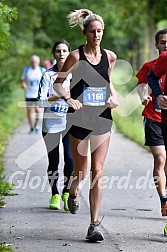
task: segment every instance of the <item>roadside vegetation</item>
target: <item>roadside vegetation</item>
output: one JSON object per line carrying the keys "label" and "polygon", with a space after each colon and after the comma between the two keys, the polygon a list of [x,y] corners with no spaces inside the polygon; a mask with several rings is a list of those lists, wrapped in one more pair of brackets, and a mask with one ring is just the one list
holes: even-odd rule
{"label": "roadside vegetation", "polygon": [[4,244],[0,244],[0,252],[12,252],[13,251],[11,247],[7,247],[5,243]]}
{"label": "roadside vegetation", "polygon": [[144,147],[144,133],[143,122],[142,111],[144,107],[144,106],[141,105],[141,102],[137,92],[136,85],[137,87],[137,78],[135,77],[135,73],[133,73],[133,75],[127,83],[122,82],[122,86],[117,84],[121,82],[121,79],[125,80],[125,75],[129,75],[124,71],[118,71],[117,66],[116,67],[116,72],[114,69],[113,74],[114,75],[116,74],[117,77],[113,76],[114,81],[116,78],[117,82],[118,83],[114,84],[115,88],[117,91],[119,99],[119,106],[115,109],[113,109],[112,113],[116,129],[116,130],[120,132],[130,139],[134,141],[142,147]]}
{"label": "roadside vegetation", "polygon": [[113,114],[114,121],[116,125],[116,130],[120,132],[130,139],[137,143],[141,146],[144,147],[144,134],[143,123],[143,119],[141,115],[142,107],[140,107],[134,111],[130,116],[124,117],[123,117],[119,115],[114,111]]}
{"label": "roadside vegetation", "polygon": [[17,87],[15,91],[16,92],[11,93],[10,102],[6,103],[6,104],[3,110],[0,110],[0,116],[1,120],[0,129],[0,207],[3,207],[5,203],[4,201],[4,197],[12,194],[11,191],[13,187],[10,183],[6,182],[5,181],[6,174],[4,168],[4,158],[5,148],[9,138],[13,132],[15,128],[17,128],[22,121],[25,117],[25,110],[22,108],[18,108],[17,101],[21,100],[22,99],[23,101],[23,91]]}
{"label": "roadside vegetation", "polygon": [[[3,158],[5,147],[6,144],[9,136],[12,131],[12,126],[11,128],[12,122],[7,128],[7,124],[8,120],[10,120],[8,116],[11,116],[12,121],[13,120],[13,116],[9,115],[8,104],[12,104],[12,91],[10,85],[7,85],[9,79],[8,78],[7,72],[3,71],[3,69],[1,66],[0,77],[0,114],[1,121],[0,128],[0,206],[4,206],[4,196],[10,194],[11,188],[12,190],[11,185],[8,184],[10,183],[5,182],[5,178],[3,164]],[[17,12],[16,8],[11,8],[8,6],[0,2],[0,48],[1,56],[2,56],[4,51],[11,45],[9,41],[10,31],[10,26],[11,22],[17,19]],[[2,62],[2,57],[1,60]]]}

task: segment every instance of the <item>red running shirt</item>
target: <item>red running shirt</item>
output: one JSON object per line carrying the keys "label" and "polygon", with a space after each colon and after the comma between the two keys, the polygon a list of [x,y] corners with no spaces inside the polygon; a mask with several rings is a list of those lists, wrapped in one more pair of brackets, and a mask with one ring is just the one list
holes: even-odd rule
{"label": "red running shirt", "polygon": [[[143,111],[142,114],[143,116],[152,120],[154,120],[158,122],[161,122],[161,113],[155,111],[155,98],[151,92],[150,96],[152,97],[152,101],[149,102],[147,106],[145,106]],[[146,84],[148,83],[147,78],[147,76],[154,63],[156,62],[156,59],[153,60],[148,62],[144,64],[137,74],[136,75],[137,79],[138,77],[138,85],[143,84],[143,83]],[[160,84],[162,91],[164,91],[165,81],[165,75],[161,77],[160,82],[162,84]]]}
{"label": "red running shirt", "polygon": [[[160,78],[160,77],[163,78],[161,77],[167,74],[167,51],[165,51],[161,53],[156,61],[152,66],[152,68],[151,68],[153,72],[156,76]],[[161,119],[162,123],[163,123],[167,124],[167,110],[162,110],[161,117]],[[161,88],[165,95],[167,95],[167,79],[166,77],[164,87],[161,87]]]}

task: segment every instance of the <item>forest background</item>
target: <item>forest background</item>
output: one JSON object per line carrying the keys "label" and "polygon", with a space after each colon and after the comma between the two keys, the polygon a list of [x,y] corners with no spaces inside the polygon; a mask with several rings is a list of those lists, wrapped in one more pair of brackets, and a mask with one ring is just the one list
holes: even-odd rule
{"label": "forest background", "polygon": [[[154,35],[157,30],[167,28],[167,21],[166,17],[167,9],[167,0],[141,0],[95,0],[97,1],[84,0],[1,0],[0,5],[0,115],[1,119],[0,128],[0,203],[5,195],[9,193],[9,185],[4,183],[3,158],[6,144],[13,131],[25,117],[25,108],[18,107],[17,102],[24,99],[24,93],[20,86],[20,77],[25,66],[30,64],[30,57],[34,54],[39,55],[41,59],[41,64],[46,58],[52,61],[51,50],[54,42],[60,39],[64,39],[70,42],[72,49],[76,48],[81,44],[85,43],[84,37],[80,28],[78,27],[71,29],[68,24],[66,17],[71,11],[82,8],[88,8],[93,12],[102,16],[105,23],[105,30],[101,46],[113,51],[117,54],[118,60],[122,60],[125,64],[131,66],[131,77],[126,81],[126,70],[124,73],[124,68],[118,68],[114,78],[113,83],[120,96],[127,99],[122,99],[126,106],[128,102],[128,94],[133,94],[136,87],[137,81],[135,74],[139,70],[143,63],[157,57],[158,53],[155,49]],[[113,111],[113,115],[116,127],[115,128],[144,147],[144,136],[141,112],[143,107],[139,104],[127,112]],[[131,95],[131,99],[136,100],[135,96]],[[119,78],[124,80],[119,82]]]}

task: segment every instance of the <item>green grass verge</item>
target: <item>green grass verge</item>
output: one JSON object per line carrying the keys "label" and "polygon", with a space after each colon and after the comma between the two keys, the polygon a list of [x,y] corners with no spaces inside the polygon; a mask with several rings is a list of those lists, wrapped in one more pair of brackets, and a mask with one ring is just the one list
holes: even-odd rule
{"label": "green grass verge", "polygon": [[143,109],[143,106],[139,106],[133,113],[128,116],[124,117],[123,117],[119,115],[113,110],[112,114],[116,126],[116,130],[126,136],[130,139],[137,143],[148,150],[148,148],[144,146],[144,133],[143,122],[143,118],[141,114]]}
{"label": "green grass verge", "polygon": [[12,248],[8,247],[6,247],[0,244],[0,252],[12,252],[13,251]]}
{"label": "green grass verge", "polygon": [[22,121],[25,117],[25,109],[23,108],[18,107],[17,102],[20,100],[24,100],[24,94],[23,90],[19,89],[16,89],[14,93],[11,96],[8,102],[5,102],[4,109],[2,106],[0,113],[1,122],[0,127],[0,206],[4,206],[4,196],[10,195],[10,191],[12,190],[12,186],[8,183],[4,182],[5,180],[4,161],[4,157],[5,147],[7,143],[10,136],[14,130],[16,128],[17,128]]}
{"label": "green grass verge", "polygon": [[5,147],[6,144],[9,138],[9,137],[13,131],[20,123],[25,117],[25,109],[23,108],[18,107],[18,106],[17,102],[20,100],[24,101],[23,92],[23,91],[19,89],[12,94],[7,106],[6,104],[1,112],[0,110],[1,125],[0,123],[0,157],[2,157],[4,153]]}

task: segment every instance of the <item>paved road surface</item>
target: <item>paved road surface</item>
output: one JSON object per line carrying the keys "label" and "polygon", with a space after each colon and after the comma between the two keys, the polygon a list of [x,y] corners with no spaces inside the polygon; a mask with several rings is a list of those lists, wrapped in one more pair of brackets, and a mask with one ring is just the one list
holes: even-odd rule
{"label": "paved road surface", "polygon": [[[47,160],[43,141],[40,135],[27,135],[28,127],[26,121],[12,135],[6,150],[6,166],[7,178],[14,182],[17,188],[14,192],[18,195],[11,197],[6,197],[6,207],[0,210],[0,219],[1,225],[0,240],[12,244],[13,251],[24,252],[28,252],[32,251],[39,252],[58,252],[62,251],[77,252],[83,251],[90,252],[102,252],[116,251],[132,252],[155,251],[163,252],[167,251],[167,237],[163,237],[163,229],[167,219],[161,217],[159,200],[152,182],[152,168],[153,162],[151,154],[120,134],[114,132],[112,136],[109,150],[105,165],[105,171],[103,184],[104,188],[100,217],[104,216],[102,223],[102,227],[105,237],[105,241],[97,244],[88,243],[85,239],[86,234],[89,223],[88,188],[89,179],[87,178],[82,186],[80,195],[81,207],[78,215],[72,215],[62,210],[58,211],[53,211],[48,208],[48,203],[50,196],[50,191],[46,175]],[[61,156],[60,171],[62,168],[63,162]],[[61,188],[61,180],[59,184]]]}

